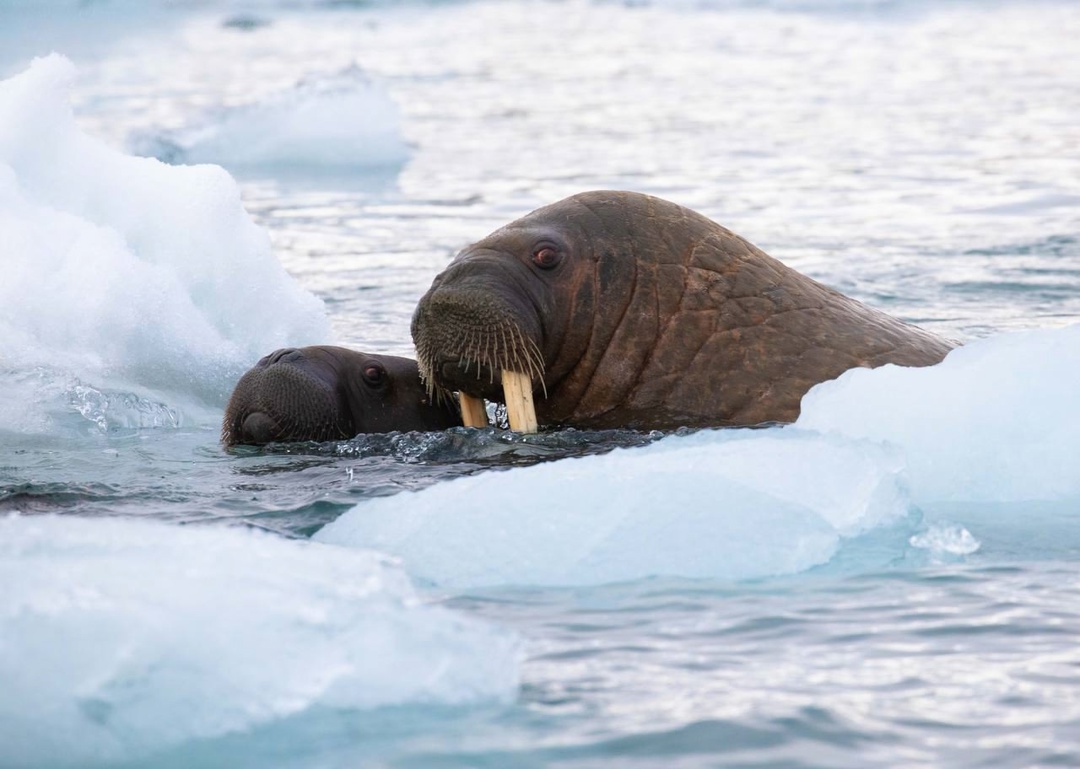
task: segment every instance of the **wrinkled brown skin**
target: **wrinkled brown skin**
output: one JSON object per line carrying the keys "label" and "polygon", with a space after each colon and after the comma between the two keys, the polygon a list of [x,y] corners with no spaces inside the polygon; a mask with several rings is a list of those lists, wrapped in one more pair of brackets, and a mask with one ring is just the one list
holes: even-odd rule
{"label": "wrinkled brown skin", "polygon": [[[955,346],[950,342],[884,314],[792,270],[726,228],[684,207],[650,196],[630,192],[600,191],[579,194],[530,213],[462,251],[436,280],[415,311],[412,328],[422,375],[430,386],[501,401],[498,371],[505,367],[528,372],[528,348],[534,344],[543,361],[533,379],[540,425],[603,428],[671,429],[681,426],[742,426],[791,422],[798,418],[801,398],[811,387],[854,367],[925,366],[939,362]],[[553,248],[560,259],[555,267],[544,270],[533,257],[540,248]]]}
{"label": "wrinkled brown skin", "polygon": [[370,354],[332,346],[311,346],[278,350],[264,357],[238,381],[225,411],[221,439],[226,446],[241,444],[258,445],[274,442],[343,440],[364,433],[442,430],[462,423],[453,399],[445,398],[433,405],[419,377],[416,362],[406,358]]}

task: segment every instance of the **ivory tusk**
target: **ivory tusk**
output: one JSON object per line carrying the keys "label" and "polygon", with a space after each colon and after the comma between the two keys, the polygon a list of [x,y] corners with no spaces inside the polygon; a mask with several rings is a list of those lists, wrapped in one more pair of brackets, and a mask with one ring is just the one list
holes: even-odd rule
{"label": "ivory tusk", "polygon": [[485,403],[483,399],[468,395],[459,391],[459,403],[461,410],[463,424],[467,427],[477,427],[481,428],[488,427],[489,425]]}
{"label": "ivory tusk", "polygon": [[502,370],[501,374],[508,419],[512,430],[523,433],[537,433],[538,426],[533,399],[531,379],[528,374],[506,370]]}

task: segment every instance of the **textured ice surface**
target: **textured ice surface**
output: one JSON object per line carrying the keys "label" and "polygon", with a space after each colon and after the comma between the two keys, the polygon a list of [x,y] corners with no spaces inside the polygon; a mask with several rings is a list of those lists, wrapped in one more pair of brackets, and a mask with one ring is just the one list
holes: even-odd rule
{"label": "textured ice surface", "polygon": [[353,174],[367,170],[398,167],[408,159],[408,152],[401,139],[397,107],[384,89],[354,68],[328,78],[310,78],[290,90],[273,95],[257,103],[227,109],[209,115],[198,125],[136,142],[136,149],[171,162],[217,163],[229,169],[249,169],[254,166],[296,173],[327,172]]}
{"label": "textured ice surface", "polygon": [[367,709],[400,704],[453,704],[508,700],[516,695],[519,663],[518,641],[510,634],[438,607],[420,604],[400,567],[382,556],[234,529],[184,527],[119,519],[51,517],[0,517],[0,766],[83,765],[94,760],[130,760],[187,742],[243,731],[320,709]]}
{"label": "textured ice surface", "polygon": [[[227,173],[215,166],[171,167],[153,159],[125,156],[79,131],[67,99],[75,67],[56,55],[35,61],[26,72],[0,83],[0,230],[5,238],[0,263],[4,278],[0,283],[0,382],[18,395],[0,404],[0,428],[40,433],[52,428],[51,414],[90,411],[108,424],[157,424],[162,411],[209,422],[220,413],[199,411],[199,403],[220,406],[239,373],[265,353],[279,346],[327,340],[328,328],[321,302],[298,286],[273,256],[266,232],[255,225],[242,207],[238,187]],[[125,399],[141,404],[133,408],[124,407]]]}
{"label": "textured ice surface", "polygon": [[1080,324],[1064,328],[1002,334],[953,350],[941,364],[927,368],[884,367],[872,370],[856,369],[812,389],[804,398],[798,426],[835,435],[888,442],[902,450],[913,499],[921,504],[943,501],[1009,501],[1080,499]]}
{"label": "textured ice surface", "polygon": [[867,442],[830,439],[789,430],[707,432],[688,437],[670,437],[652,446],[459,479],[426,489],[362,503],[316,534],[319,541],[383,550],[401,556],[408,572],[441,585],[540,584],[588,584],[632,580],[656,575],[732,579],[795,573],[828,561],[842,540],[898,518],[906,510],[904,493],[898,482],[899,462],[890,452]]}

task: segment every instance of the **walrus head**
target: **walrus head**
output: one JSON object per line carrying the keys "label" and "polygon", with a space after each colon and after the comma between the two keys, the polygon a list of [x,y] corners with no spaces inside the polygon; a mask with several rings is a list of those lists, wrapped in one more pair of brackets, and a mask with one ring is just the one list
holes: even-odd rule
{"label": "walrus head", "polygon": [[239,380],[228,403],[223,421],[221,440],[226,446],[240,444],[260,445],[271,442],[343,440],[362,433],[439,430],[461,423],[456,410],[450,399],[433,404],[421,382],[415,361],[399,357],[369,354],[332,346],[279,349],[263,358]]}
{"label": "walrus head", "polygon": [[420,301],[412,319],[412,334],[416,345],[421,378],[432,388],[452,390],[501,402],[502,371],[525,373],[532,386],[546,391],[551,365],[565,335],[565,314],[568,304],[560,298],[577,279],[577,264],[590,257],[560,230],[533,216],[516,221],[461,252]]}
{"label": "walrus head", "polygon": [[599,191],[576,195],[532,212],[463,250],[435,281],[417,306],[411,323],[421,376],[429,388],[455,390],[465,395],[504,402],[501,371],[521,372],[544,401],[535,406],[546,422],[559,422],[585,398],[593,370],[600,364],[621,320],[633,325],[638,321],[624,316],[634,294],[638,259],[643,249],[650,260],[664,252],[664,248],[649,249],[649,220],[656,215],[655,208],[679,208],[659,199],[633,193]]}

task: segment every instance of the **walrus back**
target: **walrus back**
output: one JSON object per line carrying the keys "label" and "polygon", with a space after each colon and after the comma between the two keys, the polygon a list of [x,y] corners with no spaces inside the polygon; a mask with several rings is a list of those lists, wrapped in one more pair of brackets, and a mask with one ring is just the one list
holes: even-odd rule
{"label": "walrus back", "polygon": [[[667,299],[676,308],[664,319],[654,350],[635,401],[641,406],[661,395],[655,390],[670,386],[661,399],[675,420],[740,425],[795,421],[802,396],[814,385],[835,378],[851,368],[886,365],[923,366],[938,364],[953,347],[948,341],[868,306],[795,271],[720,224],[687,209],[658,200],[650,229],[657,232],[657,222],[677,222],[675,237],[665,232],[656,246],[666,259],[683,267],[677,299]],[[678,340],[685,338],[696,340],[691,355]],[[683,371],[679,378],[664,376],[669,371]],[[676,212],[662,210],[668,206],[680,209]]]}

